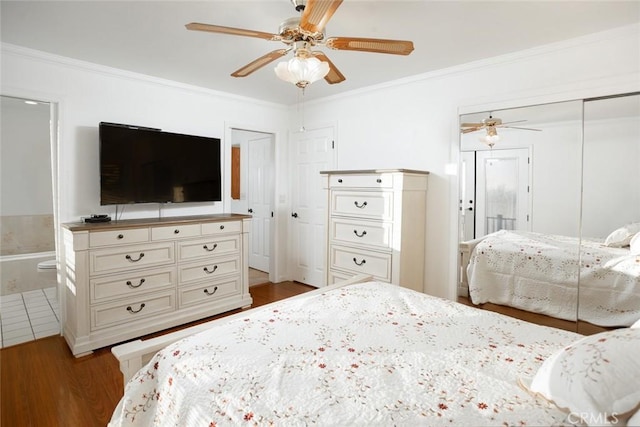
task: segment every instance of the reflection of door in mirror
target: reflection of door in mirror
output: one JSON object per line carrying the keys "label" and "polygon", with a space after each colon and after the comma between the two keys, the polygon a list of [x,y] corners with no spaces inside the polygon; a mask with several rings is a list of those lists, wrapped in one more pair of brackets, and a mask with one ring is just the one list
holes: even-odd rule
{"label": "reflection of door in mirror", "polygon": [[489,130],[482,126],[470,130],[461,128],[461,160],[460,276],[459,301],[539,323],[571,330],[576,329],[579,258],[579,239],[581,172],[581,101],[567,102],[469,114],[459,117],[462,124],[490,124],[500,120],[490,132],[498,135],[489,147],[486,141]]}
{"label": "reflection of door in mirror", "polygon": [[462,182],[461,198],[466,204],[461,212],[464,226],[463,240],[469,240],[501,230],[528,230],[530,214],[529,209],[529,148],[465,152],[464,176],[469,178]]}
{"label": "reflection of door in mirror", "polygon": [[630,95],[584,100],[584,130],[581,265],[579,289],[579,332],[588,333],[594,329],[593,324],[609,327],[629,326],[640,317],[640,248],[631,247],[631,240],[637,233],[640,237],[640,93]]}

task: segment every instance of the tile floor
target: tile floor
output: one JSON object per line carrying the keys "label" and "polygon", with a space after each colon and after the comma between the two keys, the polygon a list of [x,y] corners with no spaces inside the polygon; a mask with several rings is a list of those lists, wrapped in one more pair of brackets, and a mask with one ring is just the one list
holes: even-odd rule
{"label": "tile floor", "polygon": [[19,294],[0,296],[0,348],[2,348],[53,335],[60,333],[59,308],[57,297],[57,291],[55,287],[30,291]]}

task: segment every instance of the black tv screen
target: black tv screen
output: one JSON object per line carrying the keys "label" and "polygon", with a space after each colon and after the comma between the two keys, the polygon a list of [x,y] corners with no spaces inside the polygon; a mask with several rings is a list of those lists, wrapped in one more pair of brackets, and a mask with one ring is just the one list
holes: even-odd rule
{"label": "black tv screen", "polygon": [[158,202],[164,203],[221,201],[221,148],[220,139],[165,132],[155,129],[101,122],[99,128],[100,190],[100,204],[105,205]]}

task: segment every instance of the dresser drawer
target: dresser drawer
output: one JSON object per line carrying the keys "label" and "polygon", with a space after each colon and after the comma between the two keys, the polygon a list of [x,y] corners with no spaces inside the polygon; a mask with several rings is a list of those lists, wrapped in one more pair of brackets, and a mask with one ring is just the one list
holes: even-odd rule
{"label": "dresser drawer", "polygon": [[330,222],[330,239],[336,242],[361,245],[372,246],[382,249],[386,249],[391,247],[392,239],[392,231],[393,227],[391,223],[368,221],[363,220],[361,221],[338,218],[332,218]]}
{"label": "dresser drawer", "polygon": [[137,243],[141,243],[149,241],[149,228],[134,228],[128,229],[102,231],[93,231],[89,233],[89,247],[92,248],[128,244]]}
{"label": "dresser drawer", "polygon": [[170,264],[175,262],[173,241],[164,243],[150,243],[143,245],[138,245],[108,249],[90,251],[90,274],[94,275],[140,268]]}
{"label": "dresser drawer", "polygon": [[179,280],[180,284],[208,280],[208,281],[217,280],[218,277],[230,274],[239,274],[240,270],[240,260],[239,256],[229,258],[217,259],[206,261],[205,260],[195,263],[179,266]]}
{"label": "dresser drawer", "polygon": [[242,233],[242,221],[223,221],[221,222],[217,222],[203,223],[201,226],[203,235],[219,234],[228,233]]}
{"label": "dresser drawer", "polygon": [[123,302],[118,302],[108,303],[91,306],[91,330],[97,330],[121,324],[134,322],[161,314],[175,311],[175,290],[169,290],[162,292],[157,292],[133,297]]}
{"label": "dresser drawer", "polygon": [[162,240],[175,239],[191,237],[196,237],[200,235],[200,224],[187,224],[185,225],[177,225],[171,226],[153,227],[151,230],[151,237],[153,241]]}
{"label": "dresser drawer", "polygon": [[338,246],[331,246],[330,251],[330,267],[360,274],[370,274],[383,281],[391,281],[391,254],[387,254]]}
{"label": "dresser drawer", "polygon": [[216,282],[210,282],[179,289],[178,300],[179,308],[183,308],[195,305],[210,303],[214,301],[228,296],[240,294],[241,285],[239,276]]}
{"label": "dresser drawer", "polygon": [[92,303],[98,303],[129,296],[136,295],[149,291],[161,290],[162,288],[175,287],[176,283],[176,267],[170,267],[143,271],[139,271],[118,275],[110,275],[97,279],[90,280],[90,297]]}
{"label": "dresser drawer", "polygon": [[332,191],[331,208],[331,215],[353,216],[359,218],[363,218],[383,220],[393,220],[393,192],[360,192],[338,191]]}
{"label": "dresser drawer", "polygon": [[181,261],[186,261],[209,257],[213,255],[217,256],[220,255],[237,254],[240,250],[240,239],[239,235],[232,235],[228,236],[213,237],[208,239],[201,239],[193,241],[185,241],[178,243],[178,259]]}
{"label": "dresser drawer", "polygon": [[393,175],[380,173],[381,174],[367,174],[359,175],[355,174],[335,175],[331,175],[329,184],[331,189],[344,188],[389,188],[393,187]]}

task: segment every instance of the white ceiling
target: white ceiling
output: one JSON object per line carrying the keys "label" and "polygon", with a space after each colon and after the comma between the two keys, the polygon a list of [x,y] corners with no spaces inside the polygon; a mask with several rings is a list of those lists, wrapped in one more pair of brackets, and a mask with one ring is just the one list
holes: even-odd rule
{"label": "white ceiling", "polygon": [[[289,0],[231,1],[50,1],[0,1],[0,38],[3,42],[104,65],[212,89],[289,105],[297,103],[299,89],[278,79],[273,71],[274,62],[244,78],[232,78],[230,73],[268,52],[283,47],[282,43],[253,38],[189,31],[184,28],[185,23],[200,22],[274,33],[282,21],[297,14]],[[408,56],[339,51],[321,48],[346,77],[346,81],[332,86],[320,80],[307,88],[304,99],[310,100],[389,81],[626,25],[640,22],[640,1],[477,1],[373,1],[345,0],[326,27],[326,37],[345,36],[413,40],[416,50]]]}

